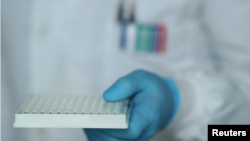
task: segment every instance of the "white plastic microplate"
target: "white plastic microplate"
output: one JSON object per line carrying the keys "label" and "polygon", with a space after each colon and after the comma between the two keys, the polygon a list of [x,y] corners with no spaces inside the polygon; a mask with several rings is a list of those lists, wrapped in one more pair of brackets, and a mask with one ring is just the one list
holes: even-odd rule
{"label": "white plastic microplate", "polygon": [[29,128],[110,128],[123,129],[128,128],[129,117],[130,115],[129,100],[126,100],[118,102],[107,102],[100,96],[94,96],[72,95],[30,95],[22,104],[16,113],[15,118],[14,127]]}

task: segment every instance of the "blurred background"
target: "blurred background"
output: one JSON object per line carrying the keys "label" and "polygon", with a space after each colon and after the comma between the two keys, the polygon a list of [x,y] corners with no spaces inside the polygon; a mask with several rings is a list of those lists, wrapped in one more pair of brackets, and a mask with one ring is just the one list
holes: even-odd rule
{"label": "blurred background", "polygon": [[[207,70],[213,68],[224,74],[233,72],[232,78],[243,78],[236,82],[245,86],[250,84],[245,75],[249,70],[249,53],[250,49],[249,12],[249,2],[232,0],[182,0],[178,1],[150,0],[127,0],[123,7],[123,11],[121,15],[121,1],[113,0],[106,1],[97,0],[2,0],[2,97],[1,105],[2,109],[2,140],[7,141],[45,141],[52,141],[56,140],[65,141],[72,140],[79,141],[87,140],[81,129],[31,129],[13,128],[14,116],[16,110],[28,94],[70,94],[93,95],[102,95],[103,91],[111,85],[114,81],[136,69],[145,69],[162,76],[171,76],[175,73],[196,68]],[[164,25],[166,34],[163,42],[163,49],[158,50],[144,49],[137,50],[136,32],[139,24],[149,28],[159,25]],[[125,48],[121,40],[123,19],[127,19],[127,35]],[[244,91],[248,91],[247,87],[242,87]],[[231,49],[225,49],[228,45]]]}

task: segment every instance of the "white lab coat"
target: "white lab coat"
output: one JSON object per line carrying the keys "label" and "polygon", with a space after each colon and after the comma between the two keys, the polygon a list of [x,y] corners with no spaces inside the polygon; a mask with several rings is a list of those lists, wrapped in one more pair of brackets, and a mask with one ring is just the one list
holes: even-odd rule
{"label": "white lab coat", "polygon": [[[36,0],[30,6],[30,14],[27,38],[28,42],[27,55],[27,93],[52,94],[80,94],[101,95],[104,90],[120,77],[125,75],[136,69],[144,69],[160,75],[174,78],[178,86],[180,92],[181,104],[176,116],[169,126],[159,132],[151,139],[156,141],[167,140],[207,140],[207,124],[249,124],[250,113],[248,109],[250,100],[249,88],[250,84],[247,72],[250,72],[250,2],[242,0],[209,0],[205,1],[195,0],[168,1],[160,0],[136,0],[136,19],[138,23],[152,24],[162,22],[168,27],[167,51],[162,54],[143,54],[119,50],[119,26],[117,22],[118,1],[114,0],[107,1],[97,0],[78,0],[64,1]],[[82,131],[75,129],[28,129],[25,133],[30,135],[23,140],[72,140],[80,140],[84,138]],[[133,42],[134,37],[133,33],[129,33],[128,42]],[[14,133],[20,133],[20,129]]]}

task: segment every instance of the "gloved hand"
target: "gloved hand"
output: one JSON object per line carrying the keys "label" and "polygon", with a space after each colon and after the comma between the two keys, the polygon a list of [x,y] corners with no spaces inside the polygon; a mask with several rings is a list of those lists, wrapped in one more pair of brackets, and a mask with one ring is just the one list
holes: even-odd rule
{"label": "gloved hand", "polygon": [[113,84],[110,88],[105,91],[103,96],[106,101],[120,101],[131,97],[131,102],[133,103],[133,107],[129,123],[129,129],[85,129],[85,133],[90,141],[100,141],[98,140],[107,141],[130,140],[146,141],[151,137],[159,130],[167,125],[171,120],[174,116],[178,108],[179,102],[179,95],[177,89],[174,82],[170,79],[166,78],[164,79],[152,73],[141,70],[138,70],[126,76],[121,78]]}

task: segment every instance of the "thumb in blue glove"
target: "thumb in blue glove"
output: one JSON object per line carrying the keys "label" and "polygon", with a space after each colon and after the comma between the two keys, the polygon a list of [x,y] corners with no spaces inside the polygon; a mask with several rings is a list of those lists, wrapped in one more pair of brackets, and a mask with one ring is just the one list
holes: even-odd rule
{"label": "thumb in blue glove", "polygon": [[103,140],[133,140],[144,141],[149,139],[158,131],[170,123],[176,112],[178,108],[179,102],[179,96],[177,88],[173,80],[168,78],[162,78],[152,73],[141,70],[137,70],[126,76],[121,78],[113,84],[110,88],[105,91],[103,96],[106,101],[112,101],[110,102],[120,101],[131,97],[131,102],[133,103],[133,107],[130,120],[128,129],[85,129],[85,133],[90,141]]}

